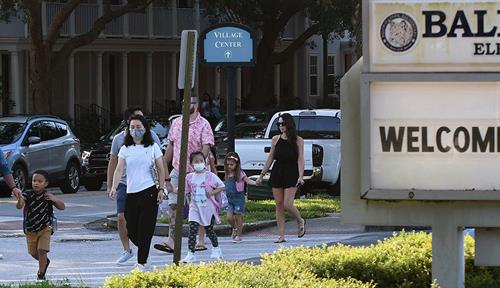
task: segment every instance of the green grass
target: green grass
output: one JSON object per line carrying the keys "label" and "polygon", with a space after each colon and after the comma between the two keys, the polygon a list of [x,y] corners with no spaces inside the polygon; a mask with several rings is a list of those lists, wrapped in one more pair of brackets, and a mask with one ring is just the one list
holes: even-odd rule
{"label": "green grass", "polygon": [[[340,199],[332,197],[328,195],[318,195],[314,197],[305,199],[296,199],[294,203],[305,219],[324,217],[329,213],[340,213]],[[275,204],[274,200],[251,201],[247,199],[246,204],[246,211],[244,218],[245,223],[252,223],[269,220],[275,220]],[[169,223],[169,219],[161,217],[157,219],[159,223]],[[222,224],[228,224],[225,212],[222,216]],[[293,218],[287,213],[287,221]]]}

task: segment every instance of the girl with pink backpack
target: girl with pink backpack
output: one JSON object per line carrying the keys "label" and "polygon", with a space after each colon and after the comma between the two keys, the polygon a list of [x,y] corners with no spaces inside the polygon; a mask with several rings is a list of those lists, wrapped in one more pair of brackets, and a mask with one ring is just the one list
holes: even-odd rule
{"label": "girl with pink backpack", "polygon": [[189,224],[189,229],[188,246],[189,250],[186,256],[182,261],[184,263],[197,262],[195,255],[196,237],[200,225],[204,227],[207,235],[213,246],[210,258],[219,260],[222,259],[222,253],[218,243],[218,240],[213,228],[214,223],[220,224],[220,219],[219,214],[227,200],[222,193],[224,188],[224,184],[218,176],[211,172],[207,171],[205,158],[203,152],[193,152],[190,156],[190,162],[196,172],[189,173],[186,177],[186,194],[189,200],[189,214],[188,218]]}

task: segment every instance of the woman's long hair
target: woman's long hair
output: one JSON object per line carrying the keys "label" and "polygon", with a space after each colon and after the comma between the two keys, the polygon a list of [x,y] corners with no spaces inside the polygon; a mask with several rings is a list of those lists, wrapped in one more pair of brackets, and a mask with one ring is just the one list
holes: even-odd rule
{"label": "woman's long hair", "polygon": [[238,182],[242,179],[240,179],[241,175],[241,163],[239,155],[235,152],[228,152],[224,160],[224,164],[225,180],[227,180],[229,176],[230,172],[227,164],[228,160],[232,160],[236,162],[236,168],[233,176],[236,182]]}
{"label": "woman's long hair", "polygon": [[137,120],[141,121],[142,125],[144,126],[145,132],[141,144],[143,144],[145,148],[146,147],[153,145],[154,143],[151,133],[150,126],[148,122],[143,116],[139,115],[132,115],[129,119],[129,124],[126,129],[126,135],[124,140],[124,144],[127,148],[128,147],[135,144],[130,132],[130,124],[132,120]]}
{"label": "woman's long hair", "polygon": [[295,123],[292,116],[288,113],[284,113],[279,116],[280,119],[281,117],[286,128],[285,132],[288,140],[286,140],[292,144],[293,144],[293,146],[297,155],[298,155],[297,137],[297,133]]}

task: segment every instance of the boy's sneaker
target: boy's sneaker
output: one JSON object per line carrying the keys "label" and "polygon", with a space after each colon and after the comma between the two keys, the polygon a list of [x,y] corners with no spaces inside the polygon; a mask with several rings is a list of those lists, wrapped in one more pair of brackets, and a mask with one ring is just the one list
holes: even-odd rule
{"label": "boy's sneaker", "polygon": [[210,258],[213,259],[222,260],[223,256],[222,258],[222,253],[220,247],[213,247],[211,253]]}
{"label": "boy's sneaker", "polygon": [[189,250],[186,256],[181,262],[184,263],[192,263],[197,261],[197,259],[194,253],[190,251]]}
{"label": "boy's sneaker", "polygon": [[37,273],[37,280],[44,281],[46,280],[45,275],[44,273]]}
{"label": "boy's sneaker", "polygon": [[151,271],[151,267],[149,263],[142,264],[136,263],[133,270],[137,270],[141,272],[146,272]]}
{"label": "boy's sneaker", "polygon": [[238,235],[233,238],[233,243],[241,243],[242,242],[242,238]]}
{"label": "boy's sneaker", "polygon": [[126,262],[130,260],[133,256],[133,254],[132,250],[128,251],[123,251],[122,255],[120,257],[116,262],[117,265],[126,265]]}

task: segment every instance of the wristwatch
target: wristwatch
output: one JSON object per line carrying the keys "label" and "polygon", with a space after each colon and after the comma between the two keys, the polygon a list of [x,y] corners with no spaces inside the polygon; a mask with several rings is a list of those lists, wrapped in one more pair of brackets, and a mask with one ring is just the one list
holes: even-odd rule
{"label": "wristwatch", "polygon": [[169,178],[166,178],[165,181],[170,182],[171,180],[170,176]]}

